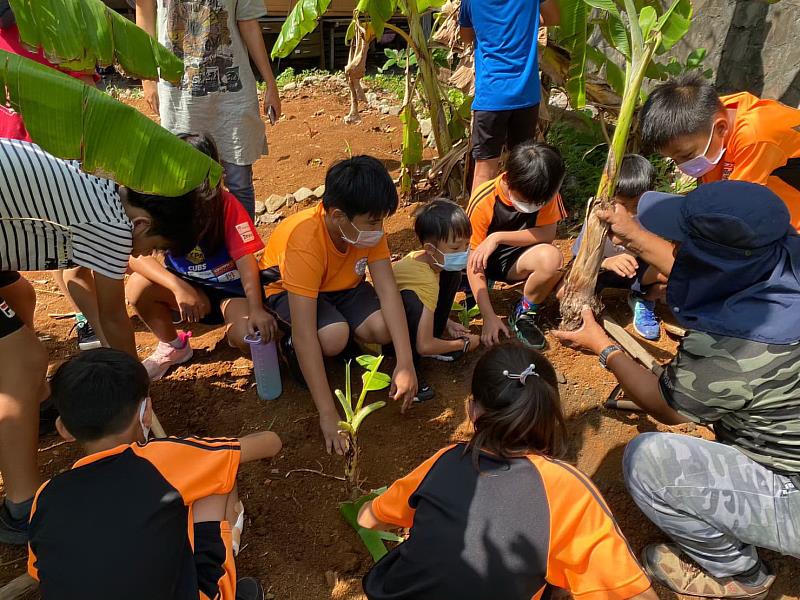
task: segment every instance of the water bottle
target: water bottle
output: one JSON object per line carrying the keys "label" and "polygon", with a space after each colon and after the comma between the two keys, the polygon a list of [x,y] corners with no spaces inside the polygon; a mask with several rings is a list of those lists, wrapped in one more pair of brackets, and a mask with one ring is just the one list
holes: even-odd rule
{"label": "water bottle", "polygon": [[250,345],[258,396],[264,400],[275,400],[282,394],[282,386],[276,345],[274,341],[266,343],[262,342],[260,333],[256,333],[245,336],[244,341]]}

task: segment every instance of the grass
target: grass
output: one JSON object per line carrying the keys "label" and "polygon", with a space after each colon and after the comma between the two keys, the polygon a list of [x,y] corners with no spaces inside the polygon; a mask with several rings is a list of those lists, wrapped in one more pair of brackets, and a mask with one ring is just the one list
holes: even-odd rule
{"label": "grass", "polygon": [[404,96],[405,86],[405,78],[403,74],[380,73],[364,76],[364,81],[368,83],[371,88],[376,88],[388,93],[393,94],[398,100],[402,100]]}
{"label": "grass", "polygon": [[[289,83],[296,83],[302,81],[304,78],[312,76],[328,76],[332,74],[328,71],[323,69],[304,69],[298,73],[291,67],[287,67],[276,76],[276,83],[279,89],[283,89],[284,86]],[[259,91],[263,93],[265,86],[264,82],[260,81],[256,83]]]}

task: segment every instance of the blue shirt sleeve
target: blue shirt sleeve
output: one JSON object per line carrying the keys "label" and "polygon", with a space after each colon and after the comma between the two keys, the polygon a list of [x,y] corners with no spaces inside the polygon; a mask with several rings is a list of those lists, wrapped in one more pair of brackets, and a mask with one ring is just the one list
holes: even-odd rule
{"label": "blue shirt sleeve", "polygon": [[459,26],[466,28],[473,28],[471,15],[470,0],[462,0],[459,13]]}

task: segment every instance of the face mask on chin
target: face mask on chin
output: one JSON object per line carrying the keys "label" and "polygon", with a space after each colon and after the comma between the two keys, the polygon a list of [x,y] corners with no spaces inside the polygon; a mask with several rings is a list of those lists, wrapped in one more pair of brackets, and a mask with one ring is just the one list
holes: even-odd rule
{"label": "face mask on chin", "polygon": [[707,143],[703,152],[696,157],[677,165],[677,168],[686,175],[695,178],[700,178],[714,169],[721,159],[725,152],[726,148],[722,147],[714,160],[705,157],[710,147],[714,132],[713,126]]}
{"label": "face mask on chin", "polygon": [[384,234],[383,230],[371,231],[361,231],[350,220],[350,224],[357,233],[356,239],[349,237],[345,234],[340,225],[339,227],[342,239],[346,242],[358,248],[367,248],[376,246],[380,241]]}

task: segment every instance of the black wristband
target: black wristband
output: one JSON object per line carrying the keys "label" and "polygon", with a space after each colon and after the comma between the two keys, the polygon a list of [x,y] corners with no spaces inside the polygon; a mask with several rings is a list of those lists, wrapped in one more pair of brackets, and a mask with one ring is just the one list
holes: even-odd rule
{"label": "black wristband", "polygon": [[611,354],[617,351],[624,351],[618,344],[613,344],[608,346],[601,351],[599,355],[599,360],[600,364],[604,369],[608,370],[607,361]]}

